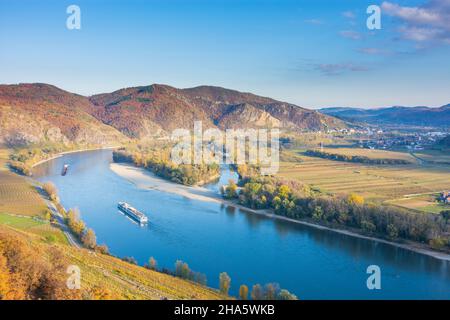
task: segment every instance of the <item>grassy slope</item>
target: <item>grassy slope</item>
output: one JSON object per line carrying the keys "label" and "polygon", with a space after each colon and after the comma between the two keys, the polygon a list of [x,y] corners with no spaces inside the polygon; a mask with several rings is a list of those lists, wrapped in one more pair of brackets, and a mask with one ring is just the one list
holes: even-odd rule
{"label": "grassy slope", "polygon": [[49,243],[53,243],[68,244],[66,236],[62,233],[60,229],[56,227],[51,225],[49,222],[27,216],[21,216],[13,215],[5,213],[0,213],[0,225],[8,226],[18,230],[24,231],[28,233],[37,235],[41,237],[42,241]]}
{"label": "grassy slope", "polygon": [[109,292],[109,297],[113,299],[160,299],[164,298],[171,299],[226,299],[215,290],[187,281],[183,280],[161,273],[145,269],[145,268],[133,265],[111,256],[99,254],[85,249],[80,249],[56,243],[50,244],[43,240],[41,236],[16,229],[0,223],[0,234],[18,237],[23,240],[25,240],[29,247],[36,251],[44,253],[40,255],[44,260],[47,253],[56,248],[62,253],[63,260],[66,265],[75,265],[79,267],[81,271],[81,297],[89,297],[89,293],[99,287]]}
{"label": "grassy slope", "polygon": [[298,154],[299,150],[294,150],[287,153],[294,153],[301,162],[297,161],[286,161],[281,163],[279,175],[288,178],[292,178],[314,186],[325,192],[336,193],[348,193],[355,192],[365,196],[366,198],[377,201],[382,201],[402,198],[407,195],[438,192],[450,188],[450,166],[426,165],[403,165],[399,166],[385,165],[381,166],[352,163],[339,162],[326,159],[305,156]]}
{"label": "grassy slope", "polygon": [[[85,293],[97,286],[108,289],[112,294],[112,298],[123,299],[221,299],[226,298],[212,289],[193,283],[127,263],[117,258],[92,252],[84,249],[78,249],[67,245],[67,240],[62,232],[57,228],[52,226],[47,222],[37,219],[42,213],[45,208],[45,204],[35,189],[27,183],[26,179],[7,171],[5,167],[0,164],[0,231],[16,235],[26,240],[31,246],[35,246],[45,251],[54,246],[58,247],[63,254],[66,263],[80,266],[82,277],[82,289]],[[5,159],[8,151],[0,149],[0,161]]]}

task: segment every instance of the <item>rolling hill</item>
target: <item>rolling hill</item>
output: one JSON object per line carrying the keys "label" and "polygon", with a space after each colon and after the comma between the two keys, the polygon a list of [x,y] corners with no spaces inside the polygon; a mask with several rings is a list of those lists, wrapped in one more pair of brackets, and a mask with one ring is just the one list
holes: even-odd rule
{"label": "rolling hill", "polygon": [[26,145],[45,141],[63,143],[110,145],[129,138],[141,139],[167,135],[176,128],[192,129],[194,121],[203,121],[203,128],[216,127],[223,129],[230,128],[245,128],[272,127],[300,131],[315,131],[327,128],[342,128],[347,125],[341,120],[291,104],[255,95],[217,87],[203,86],[187,89],[179,89],[165,85],[155,85],[121,89],[113,92],[86,97],[68,92],[51,85],[37,83],[35,84],[0,85],[0,143],[11,146]]}
{"label": "rolling hill", "polygon": [[[69,299],[86,300],[138,300],[184,299],[197,300],[230,299],[215,290],[195,283],[129,263],[115,257],[51,241],[40,232],[31,232],[22,225],[30,219],[16,217],[13,226],[0,222],[0,300],[20,300],[24,299],[41,300],[65,300]],[[68,266],[76,266],[80,268],[81,280],[81,288],[77,290],[69,290],[66,286]],[[41,226],[54,229],[54,234],[61,231],[41,222]],[[3,214],[4,217],[11,218],[8,214]]]}
{"label": "rolling hill", "polygon": [[321,113],[340,118],[346,121],[352,121],[363,122],[371,124],[400,125],[419,126],[446,127],[450,126],[450,104],[437,108],[433,108],[421,106],[417,107],[401,107],[397,106],[388,108],[371,109],[349,108],[342,107],[334,108],[328,108],[320,109]]}
{"label": "rolling hill", "polygon": [[177,128],[183,128],[192,129],[194,120],[202,121],[204,127],[235,128],[276,127],[295,130],[322,130],[326,128],[340,128],[345,127],[344,122],[332,117],[294,105],[255,95],[217,87],[203,86],[186,89],[179,89],[164,85],[155,84],[150,86],[122,89],[111,93],[92,96],[90,100],[96,108],[94,116],[117,129],[130,137],[142,138],[155,133],[167,132]]}
{"label": "rolling hill", "polygon": [[81,144],[110,145],[125,138],[122,133],[98,120],[92,114],[92,103],[85,97],[76,95],[47,84],[21,84],[19,85],[0,85],[0,143],[12,146],[19,146],[42,142],[49,142],[66,144],[70,142]]}

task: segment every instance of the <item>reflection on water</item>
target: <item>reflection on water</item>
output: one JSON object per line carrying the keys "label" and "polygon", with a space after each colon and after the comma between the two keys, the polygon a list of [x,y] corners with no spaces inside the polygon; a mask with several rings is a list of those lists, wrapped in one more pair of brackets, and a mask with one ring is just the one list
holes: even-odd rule
{"label": "reflection on water", "polygon": [[[232,277],[232,293],[236,294],[240,284],[252,285],[258,283],[277,282],[303,299],[356,298],[360,299],[441,298],[450,298],[450,272],[449,263],[389,245],[279,220],[274,220],[221,204],[188,199],[178,195],[152,190],[137,189],[134,185],[113,173],[109,168],[112,151],[92,151],[66,155],[37,167],[34,174],[41,181],[53,181],[58,188],[61,201],[65,207],[79,207],[86,224],[95,230],[99,243],[106,243],[113,254],[120,256],[134,256],[141,265],[151,256],[155,257],[161,267],[172,268],[177,258],[188,262],[192,269],[207,274],[209,286],[218,287],[218,273],[225,271]],[[126,201],[146,213],[150,221],[148,226],[141,227],[116,211],[118,201]],[[369,291],[366,286],[366,267],[373,264],[380,266],[382,273],[382,291]],[[230,178],[236,178],[236,174],[225,167],[219,182],[205,186],[210,190],[218,192],[221,185],[226,184]],[[67,175],[61,177],[61,168],[66,163],[70,165]]]}

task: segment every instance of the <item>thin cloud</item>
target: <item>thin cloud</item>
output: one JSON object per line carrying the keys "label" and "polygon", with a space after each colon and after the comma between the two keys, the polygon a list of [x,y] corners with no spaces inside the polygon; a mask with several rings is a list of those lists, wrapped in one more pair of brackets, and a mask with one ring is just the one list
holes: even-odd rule
{"label": "thin cloud", "polygon": [[344,16],[346,18],[351,19],[355,19],[356,17],[355,13],[352,11],[344,11],[343,13],[342,11],[342,16]]}
{"label": "thin cloud", "polygon": [[322,20],[318,19],[308,19],[303,21],[306,23],[316,25],[322,25],[325,23]]}
{"label": "thin cloud", "polygon": [[362,39],[362,35],[358,32],[350,30],[342,30],[344,31],[340,31],[339,33],[342,37],[354,40],[358,40]]}
{"label": "thin cloud", "polygon": [[390,54],[390,51],[384,49],[369,47],[363,47],[365,48],[361,48],[357,49],[358,52],[363,54],[372,55],[386,55]]}
{"label": "thin cloud", "polygon": [[368,71],[368,68],[363,66],[358,65],[351,63],[340,63],[336,64],[318,64],[314,65],[315,70],[316,70],[322,73],[323,75],[330,76],[340,75],[347,72],[357,72]]}
{"label": "thin cloud", "polygon": [[398,30],[402,38],[423,44],[435,42],[450,44],[450,0],[430,0],[421,6],[411,7],[401,6],[397,4],[386,1],[381,4],[382,13],[396,18],[402,23]]}

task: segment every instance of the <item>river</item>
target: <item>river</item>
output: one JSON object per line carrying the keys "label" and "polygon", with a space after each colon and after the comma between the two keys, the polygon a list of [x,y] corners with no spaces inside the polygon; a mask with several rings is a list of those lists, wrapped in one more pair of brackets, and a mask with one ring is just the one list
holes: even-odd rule
{"label": "river", "polygon": [[[138,188],[127,180],[115,174],[110,168],[112,150],[101,150],[67,154],[33,168],[36,179],[43,182],[50,181],[57,186],[62,204],[67,208],[78,207],[87,226],[95,230],[98,244],[106,244],[114,255],[121,257],[132,256],[142,265],[152,256],[157,260],[159,267],[174,269],[175,260],[186,261],[192,270],[206,274],[209,286],[218,288],[218,275],[225,270],[231,277],[231,293],[236,295],[241,284],[247,284],[250,289],[253,284],[275,282],[296,295],[301,299],[450,299],[450,263],[390,245],[288,222],[276,220],[260,216],[218,203],[190,199],[176,194]],[[117,211],[118,201],[126,201],[147,214],[150,220],[149,226],[141,227]],[[369,290],[366,283],[368,276],[366,270],[369,265],[378,265],[381,270],[381,290]],[[220,182],[206,186],[213,192],[217,192],[219,185],[237,176],[224,168]],[[60,175],[64,163],[70,164],[67,176]]]}

